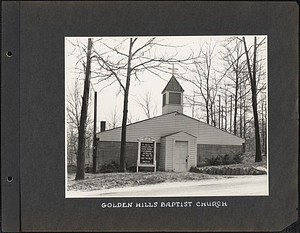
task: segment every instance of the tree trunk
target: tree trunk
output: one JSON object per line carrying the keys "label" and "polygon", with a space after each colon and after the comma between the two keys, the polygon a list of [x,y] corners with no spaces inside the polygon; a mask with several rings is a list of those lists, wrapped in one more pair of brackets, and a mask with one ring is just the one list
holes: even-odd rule
{"label": "tree trunk", "polygon": [[222,127],[221,126],[220,123],[221,125],[221,118],[220,120],[221,116],[220,114],[221,112],[221,106],[220,95],[218,95],[219,99],[219,104],[218,108],[219,106],[218,119],[218,128]]}
{"label": "tree trunk", "polygon": [[235,92],[234,101],[235,105],[234,112],[234,135],[237,135],[237,116],[238,106],[237,108],[238,100],[238,91],[240,83],[239,82],[239,53],[237,48],[237,57],[235,71]]}
{"label": "tree trunk", "polygon": [[240,85],[240,136],[242,139],[242,126],[243,122],[242,111],[242,94],[241,89],[242,85]]}
{"label": "tree trunk", "polygon": [[206,119],[208,125],[209,123],[209,104],[207,100],[206,102]]}
{"label": "tree trunk", "polygon": [[120,161],[120,169],[118,169],[122,172],[125,172],[126,170],[126,128],[128,109],[128,97],[130,85],[131,67],[132,51],[133,41],[131,37],[130,39],[129,52],[128,56],[127,73],[126,82],[126,86],[124,92],[123,114],[122,125],[121,138],[121,142]]}
{"label": "tree trunk", "polygon": [[97,117],[97,92],[93,93],[95,94],[94,99],[94,120],[93,137],[93,173],[96,173],[97,171],[97,142],[96,133]]}
{"label": "tree trunk", "polygon": [[253,93],[252,95],[252,99],[253,109],[254,117],[255,135],[256,147],[255,162],[259,162],[262,161],[261,152],[260,138],[259,125],[258,119],[257,106],[256,94]]}
{"label": "tree trunk", "polygon": [[221,109],[221,127],[222,131],[223,129],[224,123],[223,125],[224,119],[224,109],[222,104]]}
{"label": "tree trunk", "polygon": [[85,178],[85,151],[86,125],[88,108],[89,92],[90,81],[91,67],[91,54],[92,42],[91,38],[88,39],[87,60],[85,74],[84,90],[83,95],[81,112],[80,121],[79,131],[78,142],[77,166],[76,171],[76,175],[75,179],[77,180],[81,180]]}
{"label": "tree trunk", "polygon": [[256,79],[256,51],[257,47],[256,42],[256,37],[254,37],[254,44],[253,63],[253,72],[251,72],[251,69],[249,55],[247,49],[245,38],[243,37],[244,46],[247,60],[247,64],[248,68],[250,81],[251,85],[252,99],[252,104],[254,117],[255,137],[256,147],[255,158],[255,162],[259,162],[262,161],[261,150],[260,140],[259,123],[258,119],[257,106]]}
{"label": "tree trunk", "polygon": [[243,129],[243,137],[245,140],[246,136],[246,98],[245,96],[243,106],[244,110],[243,117],[243,124],[244,122]]}
{"label": "tree trunk", "polygon": [[261,107],[262,120],[261,127],[262,127],[261,129],[262,133],[261,138],[262,136],[262,153],[263,151],[265,156],[265,150],[264,152],[265,147],[265,143],[264,130],[264,112],[263,112],[264,110],[263,105],[263,101]]}
{"label": "tree trunk", "polygon": [[214,117],[213,104],[214,106],[213,102],[210,104],[210,117],[211,125],[215,126],[215,119]]}
{"label": "tree trunk", "polygon": [[230,95],[230,103],[231,101],[230,106],[230,133],[232,133],[232,95]]}
{"label": "tree trunk", "polygon": [[227,112],[228,114],[227,107],[227,92],[225,95],[225,131],[229,131],[227,129],[227,114],[228,116]]}
{"label": "tree trunk", "polygon": [[233,132],[234,130],[234,135],[237,135],[237,113],[238,107],[237,109],[238,95],[238,78],[236,78],[236,84],[234,102],[234,117],[233,122],[234,120],[234,125]]}
{"label": "tree trunk", "polygon": [[210,121],[209,116],[209,102],[210,98],[209,83],[209,72],[206,78],[206,86],[207,90],[205,91],[207,91],[206,102],[206,113],[207,119],[207,123],[208,125]]}

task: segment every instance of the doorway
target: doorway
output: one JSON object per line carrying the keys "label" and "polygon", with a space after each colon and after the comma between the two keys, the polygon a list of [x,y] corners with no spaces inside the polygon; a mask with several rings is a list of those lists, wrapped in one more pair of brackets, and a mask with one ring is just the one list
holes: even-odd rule
{"label": "doorway", "polygon": [[177,172],[185,172],[187,171],[188,155],[188,141],[175,141],[175,145],[174,162],[174,171]]}

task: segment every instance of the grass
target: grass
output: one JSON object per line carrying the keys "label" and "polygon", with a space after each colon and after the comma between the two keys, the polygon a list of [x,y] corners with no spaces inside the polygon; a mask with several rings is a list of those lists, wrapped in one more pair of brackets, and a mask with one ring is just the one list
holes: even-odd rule
{"label": "grass", "polygon": [[165,182],[179,182],[195,180],[213,179],[217,179],[224,178],[224,176],[214,176],[206,174],[186,172],[179,173],[175,172],[145,172],[137,173],[128,172],[124,173],[97,173],[99,174],[86,173],[86,179],[84,180],[75,181],[75,173],[68,173],[68,185],[67,190],[70,191],[78,190],[85,191],[99,190],[120,187],[131,187],[140,185],[144,185],[155,184]]}
{"label": "grass", "polygon": [[[180,173],[174,172],[143,172],[135,173],[131,172],[121,173],[100,173],[94,174],[90,173],[86,173],[86,178],[83,180],[75,181],[75,177],[76,167],[74,166],[68,168],[68,182],[67,191],[73,191],[77,190],[86,191],[98,190],[107,189],[121,187],[131,187],[140,185],[144,185],[155,184],[165,182],[181,182],[194,180],[217,179],[225,178],[229,178],[231,176],[221,175],[211,175],[202,173],[184,172]],[[255,158],[254,154],[246,153],[242,155],[243,160],[241,164],[226,165],[226,167],[237,167],[241,168],[246,167],[262,167],[267,168],[267,164],[266,157],[262,156],[264,161],[257,163],[254,162]],[[225,166],[224,164],[219,166]]]}

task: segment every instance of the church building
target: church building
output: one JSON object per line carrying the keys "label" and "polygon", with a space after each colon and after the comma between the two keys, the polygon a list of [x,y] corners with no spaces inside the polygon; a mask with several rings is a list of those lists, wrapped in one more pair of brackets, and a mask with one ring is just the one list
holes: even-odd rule
{"label": "church building", "polygon": [[[139,141],[145,138],[149,138],[156,142],[155,150],[156,152],[156,169],[162,171],[169,171],[182,172],[187,171],[192,167],[197,166],[207,158],[215,157],[218,155],[232,154],[242,150],[245,140],[239,137],[207,124],[184,114],[183,113],[183,96],[184,90],[176,78],[173,75],[162,92],[162,115],[154,117],[127,125],[126,144],[126,162],[127,168],[132,167],[137,165],[139,149]],[[114,162],[119,163],[121,140],[121,127],[109,130],[105,130],[105,122],[102,122],[101,132],[97,133],[98,142],[97,145],[97,157],[98,168],[105,164]]]}

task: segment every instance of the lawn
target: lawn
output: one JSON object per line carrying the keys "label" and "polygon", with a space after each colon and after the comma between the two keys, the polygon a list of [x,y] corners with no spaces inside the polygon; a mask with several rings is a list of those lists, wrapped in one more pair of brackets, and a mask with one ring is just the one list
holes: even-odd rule
{"label": "lawn", "polygon": [[[195,180],[216,179],[229,178],[232,176],[222,175],[212,175],[203,173],[185,172],[179,172],[181,173],[173,172],[143,172],[135,173],[137,172],[113,173],[99,173],[95,174],[91,173],[86,173],[85,180],[75,181],[75,177],[76,167],[70,167],[68,170],[68,180],[67,191],[74,191],[78,190],[85,191],[89,191],[106,189],[124,187],[129,187],[141,185],[153,184],[165,182],[181,182]],[[226,167],[237,168],[242,168],[255,166],[256,167],[262,167],[267,168],[267,164],[266,157],[263,157],[263,161],[258,163],[254,163],[254,155],[249,153],[242,154],[242,163],[238,164],[226,165]]]}
{"label": "lawn", "polygon": [[84,180],[75,181],[75,174],[73,173],[68,174],[68,185],[67,190],[69,191],[73,190],[73,191],[77,190],[86,191],[99,190],[120,187],[129,187],[141,185],[161,183],[164,182],[178,182],[194,180],[214,179],[218,179],[225,178],[225,176],[211,175],[198,173],[186,172],[181,173],[169,172],[142,172],[138,173],[130,172],[126,172],[124,173],[97,173],[99,174],[86,173],[86,179]]}

